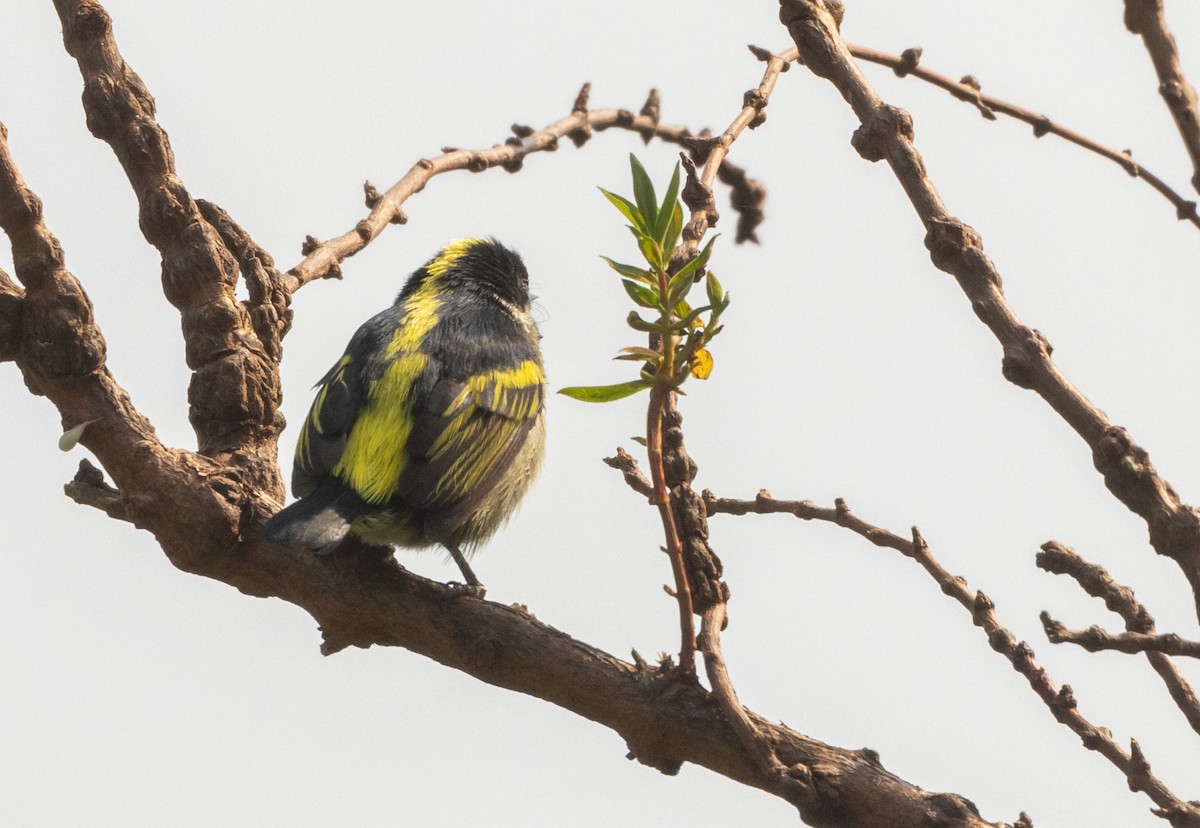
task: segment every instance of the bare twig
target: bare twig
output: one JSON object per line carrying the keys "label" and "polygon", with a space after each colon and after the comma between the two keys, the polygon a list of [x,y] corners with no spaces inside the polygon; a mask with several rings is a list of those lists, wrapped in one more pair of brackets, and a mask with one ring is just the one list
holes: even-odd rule
{"label": "bare twig", "polygon": [[1041,618],[1049,640],[1053,643],[1068,643],[1080,646],[1089,652],[1114,651],[1130,654],[1145,653],[1158,653],[1166,655],[1200,658],[1200,642],[1185,640],[1175,633],[1159,634],[1129,632],[1113,634],[1095,624],[1084,631],[1071,629],[1051,617],[1049,613],[1043,612]]}
{"label": "bare twig", "polygon": [[1194,169],[1192,184],[1200,192],[1200,107],[1198,107],[1196,91],[1184,76],[1174,38],[1167,27],[1162,0],[1125,0],[1124,22],[1129,31],[1141,37],[1150,56],[1159,80],[1159,91],[1176,123],[1179,132]]}
{"label": "bare twig", "polygon": [[[695,673],[694,652],[696,646],[692,594],[684,559],[683,544],[676,524],[670,489],[667,484],[663,454],[663,426],[669,399],[673,392],[667,384],[657,384],[651,389],[647,412],[647,446],[648,460],[651,470],[652,490],[651,501],[658,510],[663,526],[666,543],[665,550],[670,561],[675,585],[675,597],[678,605],[681,635],[680,668],[684,673]],[[672,354],[674,349],[668,347],[665,353]],[[664,274],[663,293],[666,291]],[[672,360],[666,360],[668,367]]]}
{"label": "bare twig", "polygon": [[919,65],[921,49],[908,49],[898,56],[860,46],[846,44],[852,55],[862,60],[890,67],[898,77],[912,76],[945,90],[958,99],[974,106],[986,120],[996,120],[996,112],[1031,125],[1035,136],[1054,135],[1115,163],[1131,176],[1145,181],[1173,205],[1178,219],[1188,221],[1200,229],[1200,218],[1195,201],[1186,199],[1149,170],[1134,161],[1128,151],[1117,151],[1064,127],[1046,116],[982,93],[977,80],[970,75],[957,82],[947,77],[928,70]]}
{"label": "bare twig", "polygon": [[971,613],[973,623],[986,633],[989,645],[1008,660],[1016,671],[1023,675],[1057,720],[1074,732],[1088,749],[1099,752],[1124,774],[1131,789],[1144,792],[1162,809],[1178,815],[1172,825],[1200,826],[1200,808],[1180,800],[1153,774],[1135,739],[1128,754],[1116,743],[1107,729],[1092,724],[1078,712],[1074,695],[1069,685],[1056,686],[1044,669],[1037,664],[1032,647],[1021,640],[999,622],[993,601],[981,591],[972,592],[962,577],[949,574],[933,556],[919,530],[913,526],[911,541],[863,520],[853,514],[843,499],[836,499],[834,509],[817,507],[809,501],[778,501],[763,489],[753,501],[718,498],[706,489],[704,498],[709,514],[788,513],[801,519],[826,521],[844,527],[877,545],[894,549],[915,560],[929,573],[944,592]]}
{"label": "bare twig", "polygon": [[983,251],[981,236],[961,220],[951,215],[928,176],[922,158],[914,146],[912,121],[907,112],[884,103],[868,82],[839,34],[839,20],[826,0],[781,0],[781,17],[795,41],[806,66],[816,75],[831,80],[862,122],[851,142],[866,161],[887,160],[926,229],[925,243],[935,266],[954,276],[978,316],[1003,347],[1002,375],[1015,385],[1035,391],[1085,440],[1110,492],[1147,523],[1154,550],[1176,561],[1192,586],[1198,617],[1200,613],[1200,513],[1182,503],[1172,487],[1156,472],[1146,451],[1071,384],[1051,359],[1052,349],[1045,335],[1024,325],[1003,293],[999,271]]}
{"label": "bare twig", "polygon": [[728,672],[721,649],[720,634],[727,621],[727,604],[718,601],[703,612],[698,645],[704,659],[705,670],[714,696],[724,718],[740,741],[743,749],[765,778],[776,778],[782,786],[796,785],[798,781],[789,776],[788,769],[779,759],[763,731],[758,728],[738,699]]}
{"label": "bare twig", "polygon": [[622,448],[618,447],[616,456],[605,458],[604,462],[611,467],[622,472],[627,484],[635,491],[649,498],[653,498],[653,484],[641,473],[635,458]]}
{"label": "bare twig", "polygon": [[119,491],[105,482],[102,471],[85,459],[80,461],[79,467],[74,478],[64,486],[64,493],[77,503],[98,509],[106,513],[110,518],[131,522],[132,518],[129,514],[126,504]]}
{"label": "bare twig", "polygon": [[[1085,592],[1104,601],[1107,608],[1123,618],[1128,633],[1138,635],[1154,635],[1155,621],[1147,609],[1136,599],[1132,590],[1117,583],[1103,567],[1085,560],[1069,547],[1054,541],[1043,544],[1036,560],[1039,567],[1052,574],[1066,574],[1073,578]],[[1170,695],[1195,732],[1200,733],[1200,702],[1190,684],[1180,673],[1171,659],[1161,652],[1146,651],[1147,660],[1162,680]],[[1043,624],[1053,621],[1043,612]],[[1047,635],[1054,641],[1050,629],[1047,625]]]}
{"label": "bare twig", "polygon": [[[587,103],[590,86],[585,84],[574,104],[571,114],[538,130],[514,124],[512,128],[514,135],[503,143],[487,149],[473,150],[446,148],[441,155],[419,160],[398,182],[381,194],[368,183],[366,201],[370,213],[351,230],[335,238],[322,242],[310,237],[303,249],[304,259],[288,271],[287,288],[293,292],[314,279],[340,277],[340,263],[363,249],[391,223],[402,224],[408,220],[401,207],[409,198],[422,190],[436,175],[457,170],[479,172],[499,166],[511,172],[519,171],[527,155],[557,150],[561,138],[568,138],[578,146],[587,141],[593,133],[615,128],[638,132],[649,141],[650,137],[689,148],[695,146],[696,138],[687,128],[660,124],[657,110],[657,93],[653,93],[640,115],[621,109],[588,110]],[[753,204],[738,209],[753,210]]]}

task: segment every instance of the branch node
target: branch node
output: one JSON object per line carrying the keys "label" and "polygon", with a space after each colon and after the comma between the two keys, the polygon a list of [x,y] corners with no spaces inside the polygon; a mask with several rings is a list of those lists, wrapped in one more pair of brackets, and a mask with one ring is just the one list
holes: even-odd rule
{"label": "branch node", "polygon": [[1007,380],[1024,389],[1033,389],[1045,366],[1048,365],[1053,348],[1044,335],[1036,329],[1022,328],[1022,341],[1017,345],[1005,345],[1002,361],[1002,374]]}
{"label": "branch node", "polygon": [[1061,711],[1064,713],[1077,709],[1077,701],[1074,695],[1072,687],[1068,684],[1063,684],[1056,695],[1054,705],[1056,712]]}
{"label": "branch node", "polygon": [[901,61],[892,70],[897,77],[904,78],[918,66],[923,50],[921,47],[912,47],[904,50],[901,54]]}
{"label": "branch node", "polygon": [[876,162],[887,157],[889,148],[897,141],[912,142],[914,133],[911,116],[903,109],[885,104],[880,107],[856,129],[852,136],[851,143],[855,150],[867,161]]}

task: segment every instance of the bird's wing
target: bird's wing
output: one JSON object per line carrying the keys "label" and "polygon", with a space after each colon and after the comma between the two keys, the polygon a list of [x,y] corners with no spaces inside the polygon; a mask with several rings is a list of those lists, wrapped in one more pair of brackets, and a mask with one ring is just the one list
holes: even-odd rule
{"label": "bird's wing", "polygon": [[296,445],[295,463],[292,470],[292,490],[297,498],[312,492],[319,482],[332,475],[345,478],[342,467],[350,434],[370,401],[372,385],[376,385],[379,362],[377,355],[383,351],[398,323],[394,307],[370,319],[355,332],[342,357],[316,385],[317,394],[300,429],[300,437]]}
{"label": "bird's wing", "polygon": [[540,365],[530,358],[513,366],[495,369],[461,380],[444,377],[438,380],[416,407],[413,428],[407,443],[407,459],[397,493],[407,504],[422,510],[453,509],[454,513],[467,514],[485,497],[516,456],[542,411],[545,379]]}
{"label": "bird's wing", "polygon": [[304,497],[313,491],[321,480],[329,476],[342,458],[349,433],[365,400],[363,373],[363,365],[347,352],[317,384],[317,394],[302,424],[296,448],[292,482],[293,493],[298,497]]}

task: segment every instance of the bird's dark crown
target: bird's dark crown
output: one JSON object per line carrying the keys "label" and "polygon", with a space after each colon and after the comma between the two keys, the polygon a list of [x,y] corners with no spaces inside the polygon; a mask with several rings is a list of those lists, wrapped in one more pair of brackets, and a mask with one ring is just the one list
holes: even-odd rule
{"label": "bird's dark crown", "polygon": [[493,238],[470,238],[452,242],[412,274],[397,298],[397,303],[402,302],[431,280],[435,280],[439,287],[451,291],[460,291],[497,299],[527,311],[529,307],[528,274],[520,255]]}

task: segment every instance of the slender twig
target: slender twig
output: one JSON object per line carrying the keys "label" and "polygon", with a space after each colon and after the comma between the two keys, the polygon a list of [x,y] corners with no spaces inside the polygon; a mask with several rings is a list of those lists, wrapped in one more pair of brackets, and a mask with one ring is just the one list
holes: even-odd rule
{"label": "slender twig", "polygon": [[924,162],[913,142],[913,124],[909,113],[885,103],[871,86],[839,34],[839,20],[826,0],[781,0],[781,17],[797,45],[803,62],[815,74],[832,82],[862,122],[851,142],[866,161],[887,161],[926,229],[925,243],[935,266],[955,277],[977,317],[988,327],[1003,348],[1002,372],[1005,378],[1019,387],[1036,391],[1084,440],[1093,452],[1093,462],[1112,494],[1147,523],[1154,550],[1176,561],[1192,586],[1198,617],[1200,613],[1200,513],[1183,503],[1173,489],[1155,470],[1146,451],[1076,388],[1051,359],[1052,348],[1044,334],[1023,324],[1003,292],[999,271],[984,253],[981,235],[949,211],[927,174]]}
{"label": "slender twig", "polygon": [[907,49],[899,56],[847,43],[850,53],[859,59],[890,67],[898,77],[912,76],[945,90],[958,99],[974,106],[986,120],[996,120],[996,112],[1031,125],[1035,136],[1054,135],[1115,163],[1131,176],[1142,179],[1173,205],[1178,219],[1188,221],[1200,229],[1200,215],[1195,201],[1186,199],[1149,170],[1134,161],[1128,151],[1117,151],[1063,126],[1048,117],[983,93],[977,80],[969,75],[956,82],[950,78],[928,70],[919,65],[921,49]]}
{"label": "slender twig", "polygon": [[647,450],[653,488],[651,501],[657,508],[662,522],[666,541],[666,551],[670,561],[675,583],[675,595],[678,605],[681,631],[680,668],[686,673],[693,673],[695,668],[694,653],[696,646],[692,596],[684,562],[682,542],[675,522],[670,490],[667,486],[663,458],[663,422],[672,392],[669,385],[657,384],[651,389],[647,415]]}
{"label": "slender twig", "polygon": [[651,499],[654,495],[653,484],[643,475],[638,467],[636,459],[623,448],[618,447],[615,456],[603,459],[607,465],[622,472],[627,484],[633,489]]}
{"label": "slender twig", "polygon": [[[310,236],[302,250],[304,259],[288,271],[287,288],[293,292],[314,279],[340,277],[340,263],[363,249],[390,224],[405,224],[408,218],[401,208],[407,200],[420,191],[437,175],[457,170],[480,172],[498,166],[512,173],[520,170],[525,158],[534,153],[555,151],[564,136],[580,147],[593,133],[615,128],[637,132],[647,140],[654,138],[691,149],[699,139],[686,128],[659,123],[657,107],[657,92],[653,92],[639,115],[623,109],[588,109],[590,85],[585,83],[574,103],[571,114],[537,130],[517,124],[512,125],[513,136],[490,148],[474,150],[447,148],[439,155],[419,160],[399,181],[381,193],[368,182],[365,186],[368,215],[351,230],[323,243]],[[753,205],[740,208],[735,198],[735,208],[751,212]]]}
{"label": "slender twig", "polygon": [[705,670],[712,692],[726,721],[734,731],[747,755],[765,777],[774,778],[786,785],[789,781],[786,766],[781,762],[771,746],[738,699],[725,663],[720,642],[720,632],[727,622],[727,603],[718,601],[703,612],[698,645],[704,659]]}
{"label": "slender twig", "polygon": [[[651,337],[661,337],[661,352],[666,354],[650,396],[647,414],[647,445],[651,479],[650,501],[659,509],[667,542],[666,550],[671,562],[680,614],[681,636],[680,668],[693,673],[696,638],[693,615],[696,608],[688,570],[701,566],[705,575],[700,610],[707,619],[712,612],[720,612],[723,621],[728,590],[719,580],[719,563],[707,548],[689,568],[676,512],[687,512],[687,501],[697,499],[690,487],[690,475],[676,475],[685,479],[667,481],[663,429],[668,416],[677,415],[674,392],[676,336],[669,332]],[[765,118],[764,110],[779,75],[796,56],[794,52],[766,57],[767,67],[759,87],[746,93],[743,106],[728,128],[719,137],[688,141],[694,154],[683,158],[687,178],[682,197],[692,215],[682,234],[682,243],[671,253],[672,272],[698,254],[700,240],[718,218],[711,188],[733,143],[744,130],[759,125]],[[673,445],[679,455],[673,466],[685,467],[689,464],[680,439]],[[719,630],[707,631],[709,645],[720,659]],[[668,289],[668,272],[658,271],[659,293],[666,296]],[[657,97],[652,97],[642,112],[657,119]],[[693,158],[699,156],[705,163],[703,173],[698,175]],[[637,482],[627,470],[626,477],[632,484]],[[756,736],[746,735],[747,740],[753,741]],[[761,50],[750,50],[760,56]]]}
{"label": "slender twig", "polygon": [[[1132,590],[1117,583],[1103,567],[1085,560],[1069,547],[1054,541],[1044,544],[1036,559],[1038,567],[1053,574],[1065,574],[1073,578],[1085,592],[1104,601],[1107,608],[1120,616],[1125,622],[1127,632],[1151,636],[1155,631],[1155,620],[1144,605],[1136,599]],[[1160,652],[1146,651],[1147,660],[1160,677],[1173,700],[1195,732],[1200,733],[1200,701],[1189,682],[1181,675],[1172,659]],[[1051,620],[1047,614],[1043,613],[1043,624]]]}
{"label": "slender twig", "polygon": [[1159,92],[1176,124],[1194,169],[1192,184],[1200,192],[1200,108],[1195,90],[1184,75],[1174,39],[1166,23],[1162,0],[1125,0],[1124,22],[1127,28],[1133,34],[1140,35],[1149,54],[1159,80]]}
{"label": "slender twig", "polygon": [[1157,634],[1130,632],[1113,634],[1095,624],[1085,630],[1070,629],[1050,616],[1048,612],[1042,612],[1041,617],[1048,639],[1053,643],[1068,643],[1080,646],[1089,652],[1114,651],[1128,654],[1147,653],[1159,653],[1164,655],[1200,658],[1200,642],[1187,640],[1174,633]]}
{"label": "slender twig", "polygon": [[990,646],[1008,660],[1016,671],[1023,675],[1057,720],[1074,732],[1088,749],[1099,752],[1124,774],[1131,789],[1144,792],[1162,809],[1178,816],[1172,825],[1200,826],[1200,808],[1181,801],[1152,772],[1135,739],[1128,754],[1116,743],[1107,729],[1092,724],[1078,712],[1075,697],[1069,685],[1057,686],[1035,659],[1033,649],[1000,623],[993,601],[981,591],[972,592],[962,577],[951,574],[935,559],[918,529],[913,527],[910,540],[858,518],[841,498],[836,499],[834,509],[817,507],[810,501],[777,500],[763,489],[753,501],[719,498],[706,489],[703,499],[710,515],[721,513],[734,515],[788,513],[804,520],[820,520],[844,527],[879,546],[891,548],[915,560],[931,575],[942,591],[970,612],[974,624],[985,631]]}

